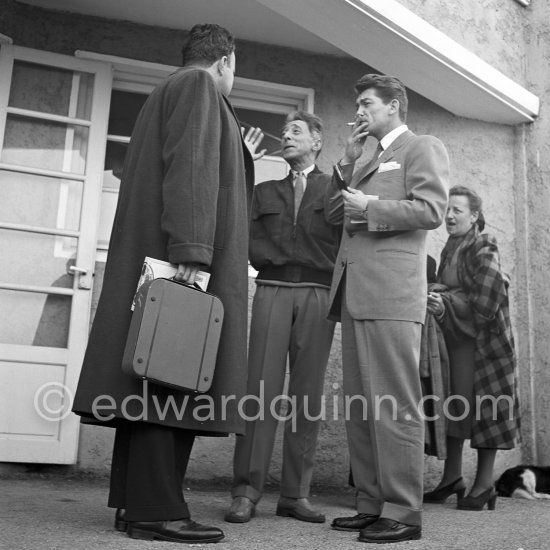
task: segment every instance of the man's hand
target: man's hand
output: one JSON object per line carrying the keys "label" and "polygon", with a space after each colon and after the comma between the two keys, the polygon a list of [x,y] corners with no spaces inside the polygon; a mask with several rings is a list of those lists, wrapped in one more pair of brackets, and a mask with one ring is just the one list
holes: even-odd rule
{"label": "man's hand", "polygon": [[200,264],[190,263],[183,264],[179,264],[176,274],[174,276],[175,280],[192,286],[195,282],[196,276],[200,268]]}
{"label": "man's hand", "polygon": [[346,141],[346,146],[343,161],[344,164],[350,164],[355,162],[363,153],[363,146],[368,135],[368,122],[363,122],[358,119],[352,129],[351,133]]}
{"label": "man's hand", "polygon": [[344,203],[344,212],[351,220],[357,220],[366,221],[364,214],[370,199],[363,193],[361,191],[354,188],[349,188],[349,191],[343,190],[341,192]]}
{"label": "man's hand", "polygon": [[252,156],[254,161],[255,161],[263,157],[267,151],[265,148],[258,153],[255,151],[262,141],[264,137],[263,133],[259,127],[258,128],[250,127],[248,131],[245,136],[245,128],[241,126],[241,132],[243,136],[244,142]]}

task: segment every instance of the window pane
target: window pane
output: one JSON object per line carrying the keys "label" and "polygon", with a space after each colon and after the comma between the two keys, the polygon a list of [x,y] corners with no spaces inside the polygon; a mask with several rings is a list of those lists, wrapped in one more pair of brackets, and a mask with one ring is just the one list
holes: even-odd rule
{"label": "window pane", "polygon": [[5,132],[4,147],[1,157],[2,162],[18,165],[80,174],[84,174],[88,143],[88,128],[49,121],[43,121],[15,115],[8,115]]}
{"label": "window pane", "polygon": [[267,149],[267,154],[270,155],[280,156],[280,138],[286,115],[270,113],[240,108],[235,109],[238,119],[245,128],[245,132],[251,127],[260,127],[265,135],[264,139],[261,144],[259,150],[263,149]]}
{"label": "window pane", "polygon": [[63,348],[67,348],[71,301],[71,296],[62,296],[6,290],[0,289],[0,311],[4,312],[0,318],[0,343],[10,344],[42,346]]}
{"label": "window pane", "polygon": [[115,142],[109,140],[107,141],[104,174],[103,188],[112,188],[119,189],[120,181],[126,153],[128,148],[128,144]]}
{"label": "window pane", "polygon": [[63,116],[67,116],[90,120],[91,108],[91,93],[95,75],[20,61],[15,61],[14,65],[9,102],[9,106]]}
{"label": "window pane", "polygon": [[113,90],[112,92],[108,130],[108,134],[122,136],[130,137],[132,133],[137,117],[148,96],[144,94]]}
{"label": "window pane", "polygon": [[[60,238],[50,235],[36,234],[12,230],[0,229],[0,256],[3,261],[0,273],[0,283],[32,285],[37,286],[52,286],[66,288],[73,288],[73,277],[67,273],[68,266],[72,261],[60,253],[62,249],[57,241]],[[76,248],[76,238],[65,238],[68,242],[67,247]]]}
{"label": "window pane", "polygon": [[0,195],[2,199],[0,203],[0,221],[5,222],[51,228],[78,230],[82,196],[82,182],[8,171],[0,169]]}

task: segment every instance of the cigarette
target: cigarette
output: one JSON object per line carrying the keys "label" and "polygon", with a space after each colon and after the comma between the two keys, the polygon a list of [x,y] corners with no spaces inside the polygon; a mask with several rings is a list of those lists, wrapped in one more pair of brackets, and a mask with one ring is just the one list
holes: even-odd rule
{"label": "cigarette", "polygon": [[350,126],[354,126],[355,124],[355,122],[347,122],[346,125]]}

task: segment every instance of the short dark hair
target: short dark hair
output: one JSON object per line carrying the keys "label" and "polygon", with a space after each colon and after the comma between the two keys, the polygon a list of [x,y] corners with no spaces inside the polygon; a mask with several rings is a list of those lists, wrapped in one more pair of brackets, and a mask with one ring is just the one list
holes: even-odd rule
{"label": "short dark hair", "polygon": [[478,216],[476,223],[480,231],[483,231],[485,224],[484,214],[482,208],[482,199],[474,190],[462,185],[454,185],[449,191],[449,197],[454,196],[463,196],[467,197],[470,211],[473,212],[477,212]]}
{"label": "short dark hair", "polygon": [[368,89],[375,89],[376,93],[382,100],[386,104],[395,99],[399,101],[399,116],[402,123],[406,122],[408,107],[408,99],[406,89],[402,82],[397,77],[375,74],[366,74],[359,79],[355,85],[355,92],[358,95]]}
{"label": "short dark hair", "polygon": [[321,145],[317,151],[316,156],[319,155],[322,147],[323,129],[323,124],[322,119],[318,116],[314,114],[304,111],[291,111],[287,116],[285,122],[285,126],[291,122],[296,121],[302,121],[306,123],[308,127],[309,132],[313,135],[317,134]]}
{"label": "short dark hair", "polygon": [[233,35],[226,29],[216,24],[197,24],[191,28],[189,35],[182,49],[182,59],[183,65],[188,65],[192,64],[209,66],[224,56],[230,56],[235,50],[235,40]]}

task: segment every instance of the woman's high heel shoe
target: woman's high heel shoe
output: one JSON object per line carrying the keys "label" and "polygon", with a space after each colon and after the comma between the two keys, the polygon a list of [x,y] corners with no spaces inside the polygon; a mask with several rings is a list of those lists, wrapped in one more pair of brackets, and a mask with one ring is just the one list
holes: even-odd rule
{"label": "woman's high heel shoe", "polygon": [[459,500],[464,497],[466,490],[466,486],[462,477],[461,477],[452,483],[438,489],[423,494],[423,503],[436,503],[443,504],[451,495],[456,494]]}
{"label": "woman's high heel shoe", "polygon": [[458,499],[457,505],[457,509],[464,510],[473,510],[478,511],[483,510],[486,503],[489,510],[494,510],[496,505],[497,493],[493,486],[491,487],[476,497],[468,496],[464,498]]}

